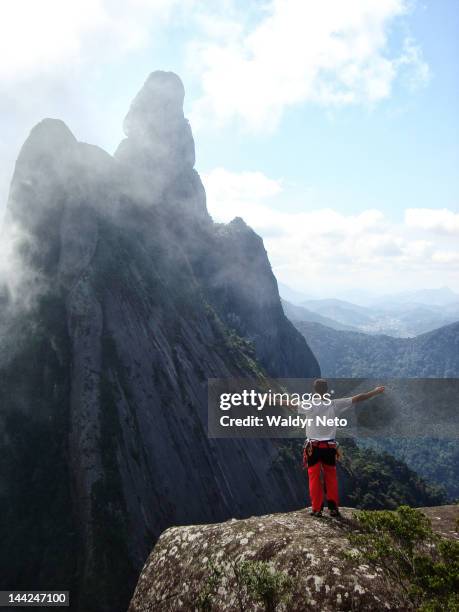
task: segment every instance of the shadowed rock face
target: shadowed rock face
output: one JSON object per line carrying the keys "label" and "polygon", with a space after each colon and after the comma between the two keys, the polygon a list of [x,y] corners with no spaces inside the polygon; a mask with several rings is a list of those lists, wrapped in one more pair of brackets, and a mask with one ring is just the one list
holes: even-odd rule
{"label": "shadowed rock face", "polygon": [[[340,521],[326,517],[319,519],[310,517],[306,510],[282,514],[274,514],[242,520],[231,520],[221,524],[174,527],[163,533],[143,568],[128,612],[173,612],[193,609],[209,577],[212,565],[222,571],[224,577],[212,600],[213,609],[223,612],[240,611],[237,595],[238,590],[231,564],[244,560],[256,560],[269,562],[275,570],[284,572],[293,578],[293,593],[287,609],[293,611],[319,610],[323,612],[334,612],[338,610],[401,610],[394,603],[390,586],[383,577],[382,573],[348,557],[350,547],[347,535],[353,530],[352,509],[343,508],[344,519]],[[431,520],[434,531],[447,538],[458,539],[456,521],[459,514],[456,505],[422,509]],[[260,611],[265,608],[254,601],[247,609]]]}
{"label": "shadowed rock face", "polygon": [[114,158],[95,147],[77,141],[62,121],[46,120],[33,129],[19,156],[11,188],[5,232],[14,234],[15,276],[6,279],[5,308],[0,315],[0,430],[1,436],[0,501],[6,513],[0,527],[2,588],[71,588],[73,610],[117,612],[126,608],[141,567],[157,536],[171,524],[186,524],[295,508],[303,502],[303,485],[296,474],[284,475],[270,469],[279,451],[271,441],[210,440],[206,437],[208,377],[317,376],[320,368],[303,338],[283,315],[275,280],[261,240],[241,221],[215,226],[207,213],[204,189],[194,167],[194,145],[190,128],[183,115],[183,86],[176,75],[154,72],[134,101],[125,122],[126,136]]}

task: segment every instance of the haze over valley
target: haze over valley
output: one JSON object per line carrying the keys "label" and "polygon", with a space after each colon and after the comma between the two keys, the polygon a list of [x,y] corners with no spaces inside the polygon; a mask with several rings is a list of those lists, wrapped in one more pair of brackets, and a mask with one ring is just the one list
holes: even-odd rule
{"label": "haze over valley", "polygon": [[[295,292],[285,285],[280,284],[280,294],[283,299],[284,310],[292,321],[301,321],[318,322],[336,329],[364,332],[368,334],[382,334],[403,338],[413,337],[455,322],[459,320],[459,295],[446,287],[435,290],[423,290],[376,297],[367,296],[363,303],[354,303],[340,299],[327,298],[323,299],[304,299],[300,292]],[[288,296],[295,299],[289,301]]]}

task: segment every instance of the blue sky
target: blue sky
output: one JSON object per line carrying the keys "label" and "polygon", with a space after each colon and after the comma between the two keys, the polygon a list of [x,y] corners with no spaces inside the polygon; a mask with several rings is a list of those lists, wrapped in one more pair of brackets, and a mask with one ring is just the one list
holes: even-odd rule
{"label": "blue sky", "polygon": [[198,169],[207,189],[209,210],[216,220],[227,221],[237,214],[244,217],[264,239],[277,278],[298,289],[326,295],[349,297],[363,286],[373,293],[447,285],[459,292],[459,162],[458,75],[459,5],[453,0],[326,0],[319,2],[292,0],[198,2],[193,0],[131,0],[121,3],[114,0],[41,0],[20,0],[4,3],[0,34],[0,104],[3,139],[0,145],[0,198],[5,203],[8,183],[19,148],[33,124],[46,115],[63,118],[79,139],[92,142],[113,152],[122,136],[122,119],[149,72],[157,69],[174,70],[182,77],[187,92],[185,106],[195,137]]}

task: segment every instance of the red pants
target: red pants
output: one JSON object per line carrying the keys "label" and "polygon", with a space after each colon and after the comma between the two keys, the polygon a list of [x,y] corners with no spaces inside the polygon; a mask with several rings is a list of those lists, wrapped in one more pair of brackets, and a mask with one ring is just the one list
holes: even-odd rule
{"label": "red pants", "polygon": [[326,497],[330,507],[338,507],[338,485],[336,467],[336,453],[335,449],[329,449],[314,447],[312,455],[308,459],[308,469],[309,487],[312,509],[314,511],[320,511],[323,506],[323,486],[321,480],[321,473],[323,470],[326,492]]}

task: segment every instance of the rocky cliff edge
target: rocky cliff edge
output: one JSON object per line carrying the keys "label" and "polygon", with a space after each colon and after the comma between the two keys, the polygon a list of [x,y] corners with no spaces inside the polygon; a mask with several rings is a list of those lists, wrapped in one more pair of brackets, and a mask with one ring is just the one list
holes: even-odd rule
{"label": "rocky cliff edge", "polygon": [[[209,609],[218,611],[263,610],[263,606],[255,603],[241,609],[236,578],[231,569],[242,560],[265,561],[277,572],[283,572],[292,578],[293,591],[288,605],[281,604],[273,609],[290,611],[317,610],[321,612],[343,610],[392,610],[400,608],[393,605],[392,589],[382,572],[352,557],[353,549],[348,537],[355,527],[354,510],[345,507],[341,520],[324,517],[320,519],[310,517],[307,509],[294,512],[274,514],[240,520],[233,519],[224,523],[170,528],[162,534],[146,563],[141,574],[128,612],[197,610],[199,600],[215,569],[223,571]],[[459,511],[458,506],[441,506],[421,509],[431,521],[434,532],[450,539],[458,539],[457,522]]]}

